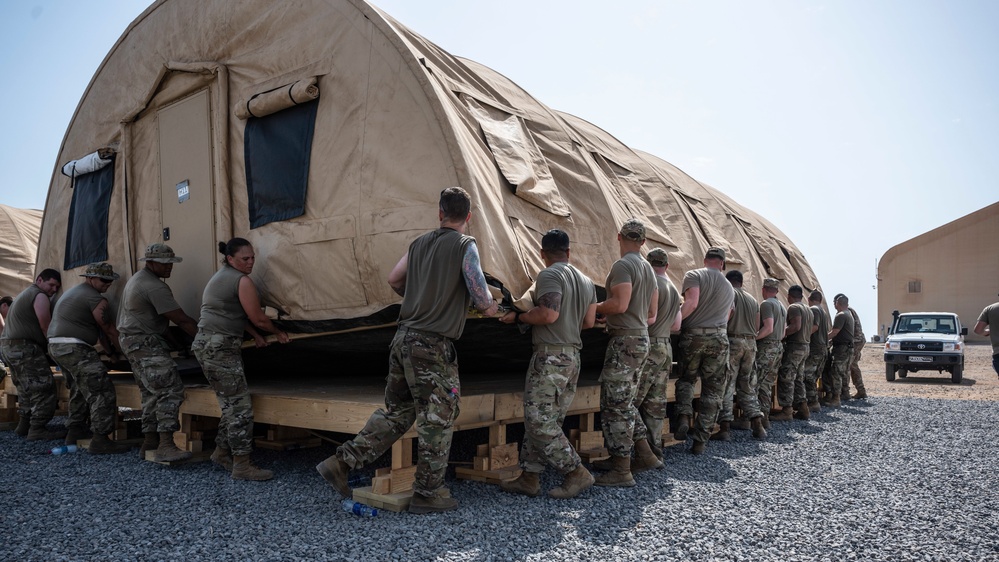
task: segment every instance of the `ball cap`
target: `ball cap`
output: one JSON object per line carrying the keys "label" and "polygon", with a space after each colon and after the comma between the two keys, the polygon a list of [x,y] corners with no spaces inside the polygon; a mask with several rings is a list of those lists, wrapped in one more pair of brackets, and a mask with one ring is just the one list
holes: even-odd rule
{"label": "ball cap", "polygon": [[144,257],[137,261],[152,261],[160,263],[176,263],[181,262],[183,258],[177,257],[171,247],[162,243],[153,243],[146,248]]}
{"label": "ball cap", "polygon": [[723,248],[717,247],[710,247],[707,251],[705,255],[705,259],[714,258],[725,260],[725,252]]}
{"label": "ball cap", "polygon": [[86,277],[96,277],[106,281],[114,281],[120,278],[119,274],[114,272],[111,264],[104,262],[100,263],[90,264],[81,276]]}
{"label": "ball cap", "polygon": [[765,278],[763,284],[763,288],[777,289],[779,286],[779,281],[774,278]]}
{"label": "ball cap", "polygon": [[622,236],[630,240],[639,242],[646,240],[646,227],[642,222],[636,219],[628,219],[621,228],[620,233]]}
{"label": "ball cap", "polygon": [[649,252],[646,258],[651,265],[658,267],[663,267],[668,265],[668,254],[663,248],[655,248]]}

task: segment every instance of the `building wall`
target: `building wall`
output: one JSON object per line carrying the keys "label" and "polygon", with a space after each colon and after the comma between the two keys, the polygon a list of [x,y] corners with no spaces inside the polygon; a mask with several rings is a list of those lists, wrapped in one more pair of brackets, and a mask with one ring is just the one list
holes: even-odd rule
{"label": "building wall", "polygon": [[999,202],[989,206],[891,248],[882,257],[878,266],[878,334],[884,335],[891,323],[893,309],[901,312],[922,311],[952,311],[959,314],[962,324],[969,328],[968,342],[982,342],[987,339],[974,334],[972,330],[982,309],[989,304],[999,301]]}

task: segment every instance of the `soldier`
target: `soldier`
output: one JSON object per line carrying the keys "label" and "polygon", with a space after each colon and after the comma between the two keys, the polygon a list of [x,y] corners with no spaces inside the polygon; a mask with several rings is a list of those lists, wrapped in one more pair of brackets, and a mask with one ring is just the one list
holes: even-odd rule
{"label": "soldier", "polygon": [[804,386],[804,363],[809,353],[809,347],[813,324],[813,317],[811,311],[803,302],[803,288],[798,285],[792,285],[788,291],[788,300],[789,304],[783,342],[784,348],[781,364],[778,375],[778,401],[782,409],[781,413],[771,417],[770,420],[786,421],[791,420],[793,415],[799,419],[808,420],[809,416]]}
{"label": "soldier", "polygon": [[749,293],[742,289],[743,283],[743,273],[737,270],[732,270],[726,273],[726,278],[734,288],[735,307],[727,325],[727,335],[729,342],[729,360],[726,373],[726,382],[719,422],[720,430],[710,439],[726,441],[730,439],[730,429],[734,421],[734,403],[737,399],[747,425],[742,428],[752,427],[754,439],[764,440],[767,434],[763,426],[763,415],[760,411],[756,385],[753,379],[755,358],[757,350],[756,335],[759,328],[759,304]]}
{"label": "soldier", "polygon": [[155,243],[148,246],[141,261],[146,261],[145,267],[130,278],[123,291],[118,318],[119,342],[132,367],[140,392],[142,404],[142,428],[144,440],[140,448],[140,458],[145,459],[146,450],[154,450],[156,461],[167,462],[183,460],[193,456],[190,452],[181,450],[174,444],[173,433],[179,430],[178,414],[184,395],[184,387],[166,339],[170,321],[193,338],[197,333],[197,322],[183,311],[174,298],[171,289],[163,280],[171,276],[174,263],[182,261],[169,246],[161,243]]}
{"label": "soldier", "polygon": [[805,361],[804,374],[804,382],[807,404],[810,413],[815,413],[821,410],[818,394],[817,383],[822,372],[828,355],[828,345],[829,317],[821,305],[823,297],[821,292],[814,290],[810,293],[808,300],[813,317],[813,328],[809,345],[809,354]]}
{"label": "soldier", "polygon": [[980,336],[989,337],[993,353],[992,361],[994,369],[999,376],[999,332],[994,331],[992,327],[999,327],[999,301],[984,308],[978,319],[973,331]]}
{"label": "soldier", "polygon": [[417,238],[389,275],[389,285],[403,298],[397,332],[391,345],[390,364],[385,393],[386,408],[375,412],[358,435],[338,448],[336,452],[315,468],[343,497],[351,497],[347,474],[351,468],[360,468],[376,460],[415,423],[419,444],[419,457],[409,512],[418,513],[449,511],[457,508],[457,502],[447,494],[444,479],[451,444],[454,421],[458,415],[460,385],[453,341],[462,334],[470,300],[486,317],[495,315],[499,305],[491,297],[480,264],[475,239],[464,234],[471,216],[469,194],[459,186],[442,190],[439,205],[440,228]]}
{"label": "soldier", "polygon": [[854,321],[853,350],[853,354],[850,365],[850,377],[857,391],[855,395],[851,397],[849,390],[848,384],[844,383],[842,390],[842,400],[859,399],[867,399],[867,394],[863,381],[862,374],[859,364],[866,341],[866,337],[863,332],[859,316],[853,308],[849,306],[848,310]]}
{"label": "soldier", "polygon": [[772,401],[772,393],[783,351],[782,337],[785,332],[787,312],[782,303],[776,298],[779,284],[778,279],[766,278],[763,284],[762,295],[764,300],[760,305],[760,327],[756,337],[757,343],[757,353],[754,370],[757,381],[757,392],[760,410],[763,415],[762,425],[768,430]]}
{"label": "soldier", "polygon": [[69,432],[67,442],[82,437],[85,431],[86,415],[88,408],[93,436],[88,451],[94,454],[119,454],[129,450],[129,446],[111,441],[108,436],[115,428],[117,409],[115,389],[94,346],[100,340],[107,353],[112,355],[119,335],[114,322],[110,318],[109,302],[103,295],[119,276],[108,263],[90,264],[82,276],[86,280],[65,293],[55,306],[48,332],[49,353],[61,368],[68,381],[72,379],[70,402]]}
{"label": "soldier", "polygon": [[0,352],[11,371],[12,380],[18,392],[18,407],[19,421],[14,433],[30,440],[46,440],[63,438],[63,432],[49,431],[46,426],[54,415],[57,404],[54,380],[46,353],[47,342],[46,335],[51,319],[51,299],[61,287],[61,274],[53,269],[44,269],[31,285],[14,298],[10,306],[6,324],[0,340]]}
{"label": "soldier", "polygon": [[840,294],[835,297],[834,303],[837,313],[834,318],[832,328],[828,334],[828,339],[832,344],[832,371],[830,377],[831,388],[829,389],[827,405],[831,407],[839,407],[841,404],[842,388],[848,384],[849,368],[853,355],[853,335],[854,327],[853,316],[849,313],[848,298],[844,295]]}
{"label": "soldier", "polygon": [[[691,454],[702,454],[722,406],[729,356],[729,343],[727,335],[727,323],[734,306],[734,289],[722,273],[725,263],[724,249],[712,247],[707,250],[703,262],[705,267],[686,272],[681,290],[684,298],[681,309],[682,321],[680,346],[682,360],[681,373],[676,385],[678,426],[674,436],[679,440],[685,440],[688,430],[693,429]],[[691,428],[693,392],[698,377],[702,378],[697,424]]]}
{"label": "soldier", "polygon": [[597,477],[596,484],[603,486],[635,486],[631,470],[631,458],[637,412],[634,405],[639,374],[649,353],[648,326],[656,322],[658,290],[652,266],[641,257],[640,250],[646,239],[646,231],[643,223],[635,219],[626,221],[617,236],[621,258],[613,264],[605,282],[608,298],[597,305],[597,314],[606,316],[607,331],[610,336],[600,377],[601,384],[600,401],[603,436],[611,456],[611,470]]}
{"label": "soldier", "polygon": [[[2,334],[4,328],[10,305],[14,298],[10,296],[4,296],[0,298],[0,334]],[[8,360],[2,356],[2,351],[0,351],[0,372],[0,382],[2,382],[8,371]]]}
{"label": "soldier", "polygon": [[568,235],[560,230],[550,230],[543,236],[540,255],[546,266],[537,276],[533,308],[524,313],[509,312],[499,320],[507,324],[518,323],[532,326],[533,353],[527,375],[524,397],[525,438],[521,450],[521,464],[523,471],[517,479],[501,482],[500,486],[504,491],[536,497],[540,492],[539,476],[549,464],[564,476],[563,484],[549,491],[549,496],[560,499],[575,497],[592,486],[594,480],[563,432],[562,423],[575,394],[580,367],[581,330],[594,327],[596,311],[596,295],[593,282],[569,263],[570,243]]}

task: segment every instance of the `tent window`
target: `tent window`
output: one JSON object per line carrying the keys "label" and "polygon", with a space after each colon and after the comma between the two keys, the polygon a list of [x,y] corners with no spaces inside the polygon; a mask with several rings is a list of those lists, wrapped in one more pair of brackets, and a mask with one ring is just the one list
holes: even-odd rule
{"label": "tent window", "polygon": [[274,222],[301,216],[304,212],[313,137],[318,104],[317,99],[260,118],[249,117],[244,132],[244,150],[250,226],[256,228]]}
{"label": "tent window", "polygon": [[109,208],[114,179],[114,166],[106,166],[96,171],[76,176],[68,219],[64,266],[64,270],[107,260],[108,224]]}

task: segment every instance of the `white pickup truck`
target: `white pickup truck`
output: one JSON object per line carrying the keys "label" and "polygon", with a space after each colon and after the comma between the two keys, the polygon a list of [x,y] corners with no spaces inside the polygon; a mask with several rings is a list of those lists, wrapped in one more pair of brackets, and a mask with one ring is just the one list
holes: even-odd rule
{"label": "white pickup truck", "polygon": [[952,383],[959,384],[962,380],[964,361],[964,337],[968,332],[967,328],[962,326],[958,314],[946,312],[911,312],[896,315],[884,348],[884,359],[886,366],[886,381],[894,381],[896,374],[903,379],[911,372],[933,370],[939,373],[946,371],[950,372]]}

